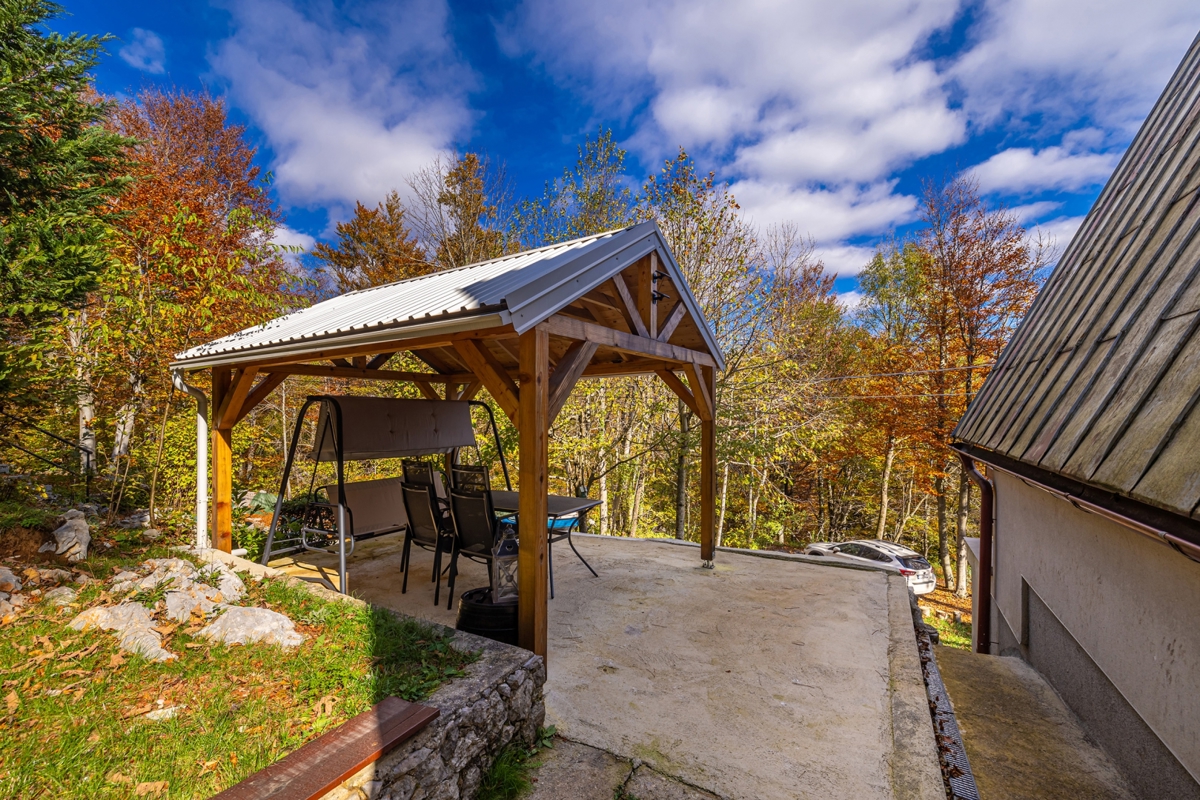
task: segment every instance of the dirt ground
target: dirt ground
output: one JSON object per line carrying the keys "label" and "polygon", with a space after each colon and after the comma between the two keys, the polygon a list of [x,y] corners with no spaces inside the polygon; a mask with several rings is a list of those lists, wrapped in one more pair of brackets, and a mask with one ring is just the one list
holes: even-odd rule
{"label": "dirt ground", "polygon": [[932,592],[919,597],[918,602],[920,606],[930,608],[935,611],[944,611],[952,614],[957,611],[962,613],[962,622],[969,625],[972,620],[972,599],[970,595],[964,598],[957,598],[952,591],[948,591],[940,586]]}
{"label": "dirt ground", "polygon": [[52,538],[49,533],[36,529],[29,529],[21,527],[16,527],[11,529],[0,532],[0,558],[7,557],[16,557],[25,562],[48,563],[56,560],[52,553],[39,553],[38,551],[42,544]]}

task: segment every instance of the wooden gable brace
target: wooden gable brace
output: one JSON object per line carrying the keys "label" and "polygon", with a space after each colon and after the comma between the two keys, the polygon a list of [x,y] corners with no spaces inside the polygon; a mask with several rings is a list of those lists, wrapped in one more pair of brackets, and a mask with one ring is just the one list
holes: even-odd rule
{"label": "wooden gable brace", "polygon": [[483,343],[475,340],[464,340],[454,342],[454,349],[496,401],[513,423],[517,425],[520,406],[520,390],[504,367],[486,347]]}
{"label": "wooden gable brace", "polygon": [[547,426],[552,425],[579,379],[595,354],[598,346],[595,342],[575,341],[559,361],[550,378],[548,414]]}

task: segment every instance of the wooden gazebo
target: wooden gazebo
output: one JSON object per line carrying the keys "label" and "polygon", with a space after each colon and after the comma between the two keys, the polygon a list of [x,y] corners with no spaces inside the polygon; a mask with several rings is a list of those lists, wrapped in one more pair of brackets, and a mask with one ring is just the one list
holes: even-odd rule
{"label": "wooden gazebo", "polygon": [[[714,555],[715,499],[714,374],[725,366],[717,342],[655,223],[647,223],[337,297],[179,354],[171,369],[179,375],[211,369],[212,543],[218,550],[231,550],[232,428],[291,374],[411,382],[429,399],[469,399],[484,387],[519,431],[520,519],[547,519],[548,430],[579,378],[653,373],[659,376],[701,420],[701,560],[710,566]],[[545,657],[547,646],[547,545],[545,536],[522,536],[519,555],[520,629],[521,645]],[[386,370],[394,355],[406,351],[430,367],[427,372]]]}

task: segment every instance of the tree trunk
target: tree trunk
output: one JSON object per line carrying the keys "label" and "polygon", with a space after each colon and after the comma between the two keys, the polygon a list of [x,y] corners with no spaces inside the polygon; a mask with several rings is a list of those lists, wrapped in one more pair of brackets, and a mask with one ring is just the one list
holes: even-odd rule
{"label": "tree trunk", "polygon": [[685,407],[682,401],[679,401],[679,447],[676,467],[675,538],[679,540],[686,540],[687,463],[688,439],[690,428],[690,412]]}
{"label": "tree trunk", "polygon": [[934,480],[934,487],[937,498],[937,520],[939,555],[939,559],[943,569],[943,576],[946,589],[950,589],[953,581],[953,565],[951,559],[948,537],[948,515],[945,480],[945,476],[940,474]]}
{"label": "tree trunk", "polygon": [[156,494],[158,479],[160,473],[165,437],[165,429],[167,424],[175,390],[173,385],[169,392],[164,406],[164,410],[157,443],[155,460],[151,478],[148,507],[150,527],[156,527]]}
{"label": "tree trunk", "polygon": [[960,470],[959,477],[959,491],[957,515],[957,580],[955,588],[955,595],[960,598],[966,598],[969,593],[967,578],[968,569],[967,548],[966,542],[970,505],[970,483],[966,472]]}
{"label": "tree trunk", "polygon": [[95,401],[91,383],[91,374],[83,352],[85,341],[86,309],[71,317],[68,323],[68,342],[75,358],[76,397],[78,413],[79,427],[80,467],[83,474],[94,472],[97,467],[97,439],[93,425],[95,417]]}
{"label": "tree trunk", "polygon": [[716,535],[716,547],[722,546],[723,538],[723,532],[725,520],[727,494],[729,470],[729,463],[727,462],[724,467],[721,488],[720,510]]}
{"label": "tree trunk", "polygon": [[885,459],[881,483],[880,506],[876,538],[881,540],[885,538],[889,497],[889,484],[896,450],[894,437],[890,434],[887,438],[885,454]]}
{"label": "tree trunk", "polygon": [[118,459],[122,457],[128,455],[130,450],[136,417],[137,408],[143,389],[143,383],[140,377],[136,375],[130,375],[130,384],[131,394],[129,400],[118,410],[112,458],[115,470]]}
{"label": "tree trunk", "polygon": [[629,534],[632,538],[637,536],[637,532],[644,489],[644,473],[641,466],[641,459],[639,458],[637,462],[635,485],[631,503],[630,516],[630,527]]}

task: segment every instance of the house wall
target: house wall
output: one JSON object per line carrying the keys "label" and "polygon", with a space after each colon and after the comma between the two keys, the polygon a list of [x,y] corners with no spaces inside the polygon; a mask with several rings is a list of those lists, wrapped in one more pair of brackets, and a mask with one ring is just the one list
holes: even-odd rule
{"label": "house wall", "polygon": [[996,523],[992,653],[1023,656],[1046,677],[1144,797],[1200,798],[1200,603],[1200,566],[1164,545],[1095,514],[1079,510],[1067,502],[1005,473],[993,472],[996,489]]}

